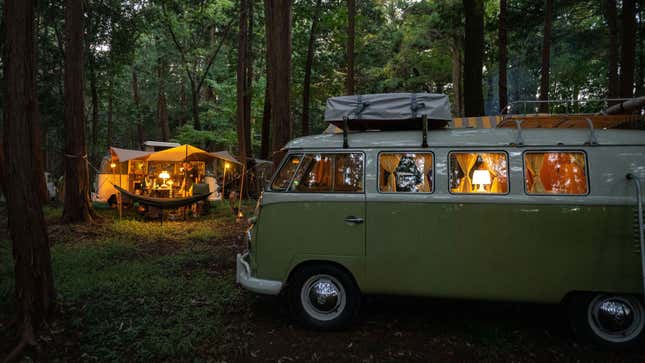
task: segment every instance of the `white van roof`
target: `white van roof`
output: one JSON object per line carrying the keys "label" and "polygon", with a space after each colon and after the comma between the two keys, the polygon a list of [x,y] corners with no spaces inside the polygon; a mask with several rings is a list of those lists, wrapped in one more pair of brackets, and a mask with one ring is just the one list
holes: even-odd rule
{"label": "white van roof", "polygon": [[[451,129],[429,130],[428,135],[428,146],[433,147],[443,146],[456,147],[496,147],[508,146],[518,142],[518,130],[510,128],[496,128],[494,129]],[[422,141],[422,131],[368,131],[354,133],[350,132],[348,136],[349,148],[383,148],[406,147],[421,147]],[[581,128],[577,129],[523,129],[521,133],[524,146],[583,146],[589,143],[591,133],[589,129]],[[645,130],[597,130],[593,131],[599,145],[645,145]],[[297,149],[342,148],[343,144],[343,134],[321,134],[293,139],[283,149]]]}

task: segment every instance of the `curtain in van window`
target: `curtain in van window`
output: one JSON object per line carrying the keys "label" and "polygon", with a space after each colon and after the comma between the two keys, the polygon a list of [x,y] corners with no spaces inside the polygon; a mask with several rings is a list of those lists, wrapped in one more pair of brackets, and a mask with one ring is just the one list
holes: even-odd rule
{"label": "curtain in van window", "polygon": [[428,193],[432,191],[431,181],[430,183],[429,176],[431,175],[433,162],[432,161],[432,154],[426,153],[420,153],[415,155],[415,163],[418,170],[422,172],[423,176],[422,184],[418,188],[418,192],[424,192]]}
{"label": "curtain in van window", "polygon": [[401,159],[401,154],[380,154],[380,164],[382,169],[389,173],[388,177],[387,184],[383,190],[383,192],[396,192],[396,180],[395,171],[399,164]]}
{"label": "curtain in van window", "polygon": [[584,154],[579,152],[553,152],[551,153],[545,153],[542,166],[540,169],[540,179],[544,187],[545,193],[570,194],[587,194],[587,185],[586,180]]}
{"label": "curtain in van window", "polygon": [[477,153],[455,153],[454,155],[458,163],[464,174],[464,176],[461,181],[456,191],[463,193],[472,193],[472,183],[470,175],[470,171],[477,161],[478,155]]}
{"label": "curtain in van window", "polygon": [[527,192],[532,193],[545,193],[545,188],[542,182],[540,173],[544,161],[546,157],[546,154],[540,153],[526,153],[525,156],[525,164],[528,172],[526,176],[526,188]]}
{"label": "curtain in van window", "polygon": [[507,183],[506,177],[507,177],[506,155],[502,153],[482,153],[481,156],[485,164],[486,168],[489,172],[491,176],[491,180],[490,193],[506,193],[507,188],[505,187]]}

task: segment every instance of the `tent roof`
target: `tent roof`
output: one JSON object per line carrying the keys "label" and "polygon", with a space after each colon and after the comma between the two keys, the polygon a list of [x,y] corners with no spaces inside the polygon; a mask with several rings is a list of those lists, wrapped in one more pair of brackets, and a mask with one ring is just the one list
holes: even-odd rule
{"label": "tent roof", "polygon": [[148,151],[144,151],[127,149],[112,147],[111,146],[109,150],[113,160],[118,160],[119,162],[123,162],[134,159],[140,159],[152,153]]}
{"label": "tent roof", "polygon": [[241,164],[240,160],[239,162],[232,154],[225,150],[224,151],[212,152],[208,154],[212,156],[212,157],[222,159],[226,161],[232,162],[237,164]]}
{"label": "tent roof", "polygon": [[209,153],[204,150],[198,148],[191,145],[185,144],[172,148],[152,153],[149,154],[145,159],[149,161],[173,161],[196,160],[205,160],[212,159],[212,157]]}

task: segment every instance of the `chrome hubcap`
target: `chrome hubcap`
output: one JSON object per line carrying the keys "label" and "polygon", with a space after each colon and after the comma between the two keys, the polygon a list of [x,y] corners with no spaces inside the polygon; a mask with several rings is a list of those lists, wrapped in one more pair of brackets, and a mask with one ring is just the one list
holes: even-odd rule
{"label": "chrome hubcap", "polygon": [[331,320],[339,316],[344,309],[346,302],[345,291],[341,283],[333,276],[321,274],[312,276],[303,284],[300,295],[302,305],[306,313],[318,320]]}
{"label": "chrome hubcap", "polygon": [[645,312],[641,303],[636,298],[627,296],[596,296],[589,306],[588,317],[591,328],[599,337],[608,341],[616,343],[625,342],[635,338],[641,333],[645,324]]}

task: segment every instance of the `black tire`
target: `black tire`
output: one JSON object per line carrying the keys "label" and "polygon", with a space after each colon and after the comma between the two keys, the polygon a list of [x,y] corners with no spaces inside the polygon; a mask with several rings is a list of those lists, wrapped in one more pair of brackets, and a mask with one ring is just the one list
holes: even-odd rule
{"label": "black tire", "polygon": [[[318,264],[314,265],[306,265],[293,272],[288,284],[287,296],[292,317],[301,324],[306,327],[318,330],[337,330],[347,327],[355,318],[358,314],[361,300],[361,293],[353,277],[343,269],[331,264]],[[315,293],[316,287],[323,288],[323,291],[330,292],[337,291],[336,295],[331,294],[330,298],[319,300],[310,298]],[[328,305],[316,305],[318,303]]]}
{"label": "black tire", "polygon": [[[572,329],[578,338],[604,349],[615,350],[627,350],[639,348],[645,339],[645,310],[642,297],[631,295],[596,293],[575,293],[568,300],[569,317]],[[607,311],[616,311],[617,315],[609,315]]]}

